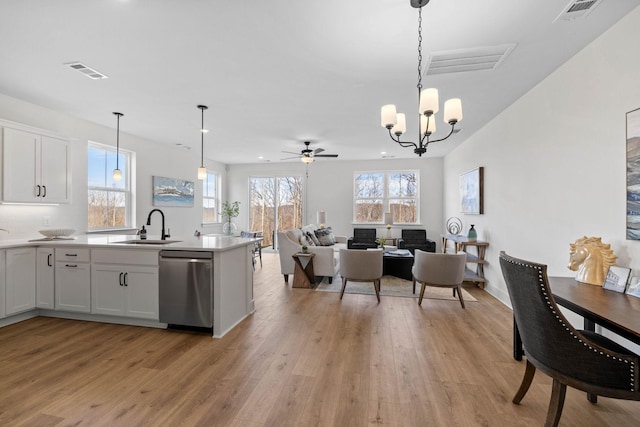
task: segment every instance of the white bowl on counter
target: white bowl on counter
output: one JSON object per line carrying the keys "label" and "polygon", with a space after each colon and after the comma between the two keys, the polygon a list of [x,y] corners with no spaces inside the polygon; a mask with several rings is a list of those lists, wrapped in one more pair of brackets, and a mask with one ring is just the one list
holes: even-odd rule
{"label": "white bowl on counter", "polygon": [[39,230],[39,233],[48,238],[51,239],[62,237],[67,237],[71,235],[76,231],[75,229],[67,228],[59,228],[55,229],[47,229]]}

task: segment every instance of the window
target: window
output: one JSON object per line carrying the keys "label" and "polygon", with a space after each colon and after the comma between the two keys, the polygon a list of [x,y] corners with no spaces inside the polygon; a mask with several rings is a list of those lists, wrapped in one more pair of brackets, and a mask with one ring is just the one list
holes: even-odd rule
{"label": "window", "polygon": [[88,230],[128,228],[132,226],[131,215],[132,210],[131,201],[131,172],[132,153],[119,149],[118,167],[122,172],[122,181],[113,181],[112,176],[113,171],[116,167],[116,150],[112,147],[94,143],[90,143],[88,149]]}
{"label": "window", "polygon": [[273,236],[280,230],[302,227],[302,200],[303,182],[301,176],[286,176],[282,177],[250,177],[249,181],[250,193],[250,231],[261,231],[263,236],[262,246],[271,246],[273,242]]}
{"label": "window", "polygon": [[419,200],[418,189],[419,171],[389,171],[385,172],[354,172],[354,223],[383,223],[385,210],[393,213],[394,223],[412,224],[418,222],[419,212],[418,213]]}
{"label": "window", "polygon": [[218,222],[218,175],[207,171],[206,177],[203,181],[203,223],[211,223]]}

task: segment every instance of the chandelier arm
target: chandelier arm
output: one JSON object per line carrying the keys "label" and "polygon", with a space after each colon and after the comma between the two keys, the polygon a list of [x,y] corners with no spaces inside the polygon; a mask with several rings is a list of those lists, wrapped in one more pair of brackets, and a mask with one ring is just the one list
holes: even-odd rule
{"label": "chandelier arm", "polygon": [[390,138],[395,142],[399,144],[403,147],[407,147],[412,146],[417,149],[417,145],[415,143],[406,141],[400,141],[400,137],[396,138],[393,135],[390,128],[389,130],[388,128]]}
{"label": "chandelier arm", "polygon": [[451,125],[451,129],[448,135],[447,136],[437,140],[430,141],[427,143],[439,142],[447,139],[453,134],[455,127],[455,123]]}

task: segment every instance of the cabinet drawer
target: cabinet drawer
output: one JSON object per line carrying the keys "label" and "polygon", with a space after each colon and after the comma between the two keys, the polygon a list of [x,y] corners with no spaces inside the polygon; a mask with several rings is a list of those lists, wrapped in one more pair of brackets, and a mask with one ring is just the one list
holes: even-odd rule
{"label": "cabinet drawer", "polygon": [[143,265],[158,266],[158,250],[149,250],[131,249],[127,250],[105,249],[92,249],[92,259],[93,263],[117,264],[134,265]]}
{"label": "cabinet drawer", "polygon": [[90,250],[85,248],[67,247],[69,248],[55,248],[55,257],[56,261],[86,262],[89,262],[90,258]]}

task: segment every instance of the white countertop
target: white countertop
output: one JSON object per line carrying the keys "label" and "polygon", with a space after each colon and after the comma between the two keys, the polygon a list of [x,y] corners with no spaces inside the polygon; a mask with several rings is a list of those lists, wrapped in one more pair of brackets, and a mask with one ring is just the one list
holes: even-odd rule
{"label": "white countertop", "polygon": [[[148,250],[153,249],[159,250],[172,249],[178,250],[223,251],[251,244],[256,239],[217,235],[208,235],[170,238],[166,241],[174,243],[154,244],[129,244],[121,242],[134,240],[139,241],[139,236],[130,235],[100,234],[72,236],[74,240],[51,240],[38,238],[28,239],[0,240],[0,249],[35,246],[81,246],[140,250],[144,249]],[[147,237],[149,241],[159,241],[161,237],[151,235]]]}

